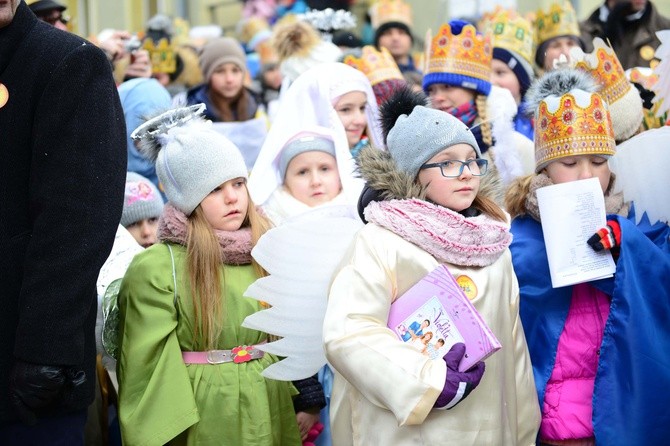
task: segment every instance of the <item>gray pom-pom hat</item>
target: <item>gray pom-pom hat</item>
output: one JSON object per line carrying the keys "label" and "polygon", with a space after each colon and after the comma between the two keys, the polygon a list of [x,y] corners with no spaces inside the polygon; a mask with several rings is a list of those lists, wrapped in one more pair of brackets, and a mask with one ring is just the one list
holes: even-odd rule
{"label": "gray pom-pom hat", "polygon": [[133,131],[130,137],[139,142],[139,151],[156,163],[156,171],[169,202],[188,216],[212,190],[229,180],[236,178],[248,179],[248,173],[242,156],[238,148],[224,136],[213,129],[210,122],[201,117],[205,108],[204,104],[193,105],[168,111],[148,121]]}

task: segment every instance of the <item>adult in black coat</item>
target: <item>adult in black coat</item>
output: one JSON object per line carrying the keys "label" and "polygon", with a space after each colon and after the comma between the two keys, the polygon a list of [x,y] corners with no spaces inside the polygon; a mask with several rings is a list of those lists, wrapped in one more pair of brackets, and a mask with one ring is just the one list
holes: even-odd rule
{"label": "adult in black coat", "polygon": [[[110,251],[121,214],[126,167],[125,122],[109,63],[102,51],[84,40],[38,20],[25,3],[19,0],[0,1],[0,200],[0,444],[78,444],[86,410],[94,395],[96,281],[99,270]],[[78,440],[67,439],[73,426]]]}

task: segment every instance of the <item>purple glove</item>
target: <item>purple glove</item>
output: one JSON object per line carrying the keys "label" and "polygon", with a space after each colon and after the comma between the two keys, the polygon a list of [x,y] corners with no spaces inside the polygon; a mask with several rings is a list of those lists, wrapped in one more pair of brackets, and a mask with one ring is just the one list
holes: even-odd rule
{"label": "purple glove", "polygon": [[458,372],[458,365],[465,353],[465,345],[462,343],[456,343],[443,358],[447,366],[447,371],[444,388],[438,397],[434,405],[435,409],[451,409],[468,396],[472,390],[476,388],[481,380],[485,370],[485,364],[481,361],[467,371],[463,372]]}

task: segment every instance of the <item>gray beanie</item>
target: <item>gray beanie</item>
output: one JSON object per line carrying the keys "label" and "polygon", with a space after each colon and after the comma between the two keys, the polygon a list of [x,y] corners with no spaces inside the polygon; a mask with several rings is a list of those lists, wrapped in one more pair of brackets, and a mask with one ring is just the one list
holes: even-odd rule
{"label": "gray beanie", "polygon": [[151,181],[139,174],[132,172],[127,172],[122,216],[120,222],[122,226],[126,227],[133,223],[146,219],[157,218],[161,215],[163,208],[163,200],[160,193],[156,187]]}
{"label": "gray beanie", "polygon": [[207,83],[210,79],[217,67],[228,62],[236,64],[241,70],[246,71],[246,56],[239,42],[233,38],[226,37],[210,40],[202,49],[199,56],[199,63],[201,71]]}
{"label": "gray beanie", "polygon": [[205,108],[204,103],[170,110],[148,121],[133,131],[130,138],[138,142],[138,148],[143,155],[155,163],[158,177],[169,202],[186,215],[190,215],[206,196],[216,188],[227,181],[237,178],[247,178],[248,174],[244,160],[238,148],[224,136],[213,129],[211,121],[206,120],[201,116]]}
{"label": "gray beanie", "polygon": [[334,143],[331,139],[315,135],[302,135],[289,141],[282,150],[279,161],[279,171],[283,182],[287,168],[291,160],[298,155],[307,152],[314,151],[318,151],[326,153],[336,157],[335,147]]}
{"label": "gray beanie", "polygon": [[417,105],[409,115],[403,114],[398,117],[394,126],[387,134],[387,148],[399,169],[413,178],[417,176],[421,166],[438,153],[448,147],[461,143],[468,144],[474,148],[477,158],[481,158],[481,153],[475,138],[469,128],[462,122],[448,113],[439,110]]}

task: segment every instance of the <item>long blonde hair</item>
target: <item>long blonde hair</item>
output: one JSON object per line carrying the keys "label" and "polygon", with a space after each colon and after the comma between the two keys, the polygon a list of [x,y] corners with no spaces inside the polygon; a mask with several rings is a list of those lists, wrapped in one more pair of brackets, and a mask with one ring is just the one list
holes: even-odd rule
{"label": "long blonde hair", "polygon": [[[224,280],[222,266],[221,248],[213,230],[207,221],[200,205],[188,216],[187,237],[187,267],[194,311],[193,342],[194,348],[201,350],[215,349],[222,329],[222,324],[225,313],[223,306],[225,298],[222,294]],[[240,228],[251,227],[252,248],[258,240],[271,226],[270,222],[264,217],[258,213],[250,197],[246,217]],[[253,268],[259,277],[266,275],[265,271],[252,259]]]}
{"label": "long blonde hair", "polygon": [[477,94],[475,101],[478,116],[479,120],[482,124],[480,126],[483,141],[486,145],[490,146],[493,144],[493,140],[491,123],[488,119],[487,100],[487,96],[482,94]]}

